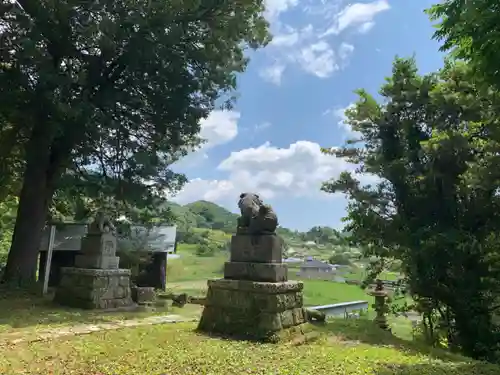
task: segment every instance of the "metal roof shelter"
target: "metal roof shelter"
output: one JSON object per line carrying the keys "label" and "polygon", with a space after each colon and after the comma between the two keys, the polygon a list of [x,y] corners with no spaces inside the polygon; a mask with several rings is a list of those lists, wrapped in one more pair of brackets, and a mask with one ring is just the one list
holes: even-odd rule
{"label": "metal roof shelter", "polygon": [[[176,226],[163,226],[153,227],[151,230],[147,231],[146,227],[140,226],[132,226],[130,241],[144,241],[145,250],[149,252],[174,252],[176,236],[177,231]],[[80,251],[81,240],[87,232],[87,224],[75,223],[66,223],[56,225],[53,248],[53,251]],[[43,232],[40,247],[40,251],[47,251],[49,247],[51,226],[46,226]],[[118,241],[121,245],[126,246],[126,240],[118,238]]]}
{"label": "metal roof shelter", "polygon": [[[40,244],[39,275],[39,280],[43,282],[43,293],[47,292],[49,286],[55,286],[59,283],[61,267],[73,267],[76,256],[80,250],[81,244],[81,239],[86,235],[88,226],[87,224],[79,223],[63,223],[45,226]],[[117,238],[118,247],[119,251],[128,250],[144,251],[152,254],[153,262],[153,273],[158,274],[160,280],[163,276],[159,274],[165,274],[167,255],[175,252],[176,238],[176,226],[162,226],[154,227],[149,230],[142,226],[131,226],[131,235],[127,238]],[[165,284],[165,281],[160,282],[155,282],[155,285]]]}

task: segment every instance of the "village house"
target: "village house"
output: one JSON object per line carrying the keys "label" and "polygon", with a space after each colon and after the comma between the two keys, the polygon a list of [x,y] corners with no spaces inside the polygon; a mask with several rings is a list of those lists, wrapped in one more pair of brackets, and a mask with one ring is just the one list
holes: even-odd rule
{"label": "village house", "polygon": [[312,257],[308,257],[300,266],[300,270],[297,276],[306,279],[332,280],[336,279],[336,268],[332,265],[328,263],[313,259]]}

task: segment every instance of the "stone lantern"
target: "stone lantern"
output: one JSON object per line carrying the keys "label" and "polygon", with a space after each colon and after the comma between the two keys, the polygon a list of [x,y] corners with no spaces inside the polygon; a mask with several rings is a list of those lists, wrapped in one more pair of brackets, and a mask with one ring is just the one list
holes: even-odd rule
{"label": "stone lantern", "polygon": [[388,293],[384,288],[382,280],[377,279],[375,288],[367,293],[375,298],[375,302],[372,306],[376,312],[376,316],[374,322],[381,328],[385,330],[390,330],[390,328],[387,319],[387,314],[389,311],[389,307],[387,303],[388,297]]}

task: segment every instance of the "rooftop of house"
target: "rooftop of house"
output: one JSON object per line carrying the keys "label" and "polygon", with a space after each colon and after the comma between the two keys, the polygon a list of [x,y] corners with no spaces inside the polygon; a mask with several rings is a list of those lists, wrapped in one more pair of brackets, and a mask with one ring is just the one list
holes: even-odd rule
{"label": "rooftop of house", "polygon": [[328,263],[313,259],[314,258],[308,258],[302,263],[300,267],[303,268],[319,268],[330,269],[334,268],[333,266]]}

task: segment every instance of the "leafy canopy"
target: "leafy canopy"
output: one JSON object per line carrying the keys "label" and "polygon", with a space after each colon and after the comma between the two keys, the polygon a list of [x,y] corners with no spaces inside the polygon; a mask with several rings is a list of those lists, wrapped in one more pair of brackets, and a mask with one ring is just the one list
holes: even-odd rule
{"label": "leafy canopy", "polygon": [[378,259],[372,270],[373,277],[392,259],[399,260],[411,294],[431,324],[434,316],[446,321],[446,337],[449,345],[454,345],[470,356],[492,359],[500,342],[499,330],[492,317],[499,313],[500,279],[500,249],[498,244],[500,197],[497,190],[500,185],[498,115],[500,111],[500,96],[497,90],[476,84],[471,66],[449,60],[441,71],[423,76],[418,74],[415,60],[396,58],[392,73],[380,90],[381,103],[362,89],[358,91],[359,99],[354,107],[346,112],[348,123],[360,136],[341,149],[324,149],[325,153],[344,158],[359,165],[359,172],[374,174],[379,181],[372,185],[364,185],[351,174],[344,171],[339,178],[325,182],[322,189],[328,192],[344,192],[349,199],[346,229],[351,232],[351,240],[364,248],[364,256]]}
{"label": "leafy canopy", "polygon": [[434,35],[436,39],[443,41],[442,50],[451,52],[454,57],[465,60],[474,66],[477,77],[483,78],[500,89],[500,71],[497,64],[500,59],[500,16],[500,3],[495,0],[444,0],[428,9],[427,12],[432,20],[436,22],[437,29]]}
{"label": "leafy canopy", "polygon": [[107,203],[116,211],[156,210],[166,198],[166,192],[179,190],[186,178],[173,172],[169,167],[202,141],[198,136],[200,119],[207,116],[219,99],[225,109],[232,106],[238,73],[243,72],[247,66],[246,49],[264,46],[270,39],[264,17],[262,0],[243,0],[227,2],[189,1],[125,0],[92,2],[43,0],[39,1],[0,2],[0,146],[0,171],[3,179],[19,187],[19,207],[6,276],[12,278],[33,273],[40,232],[50,208],[64,216],[74,210],[81,214],[90,207]]}

